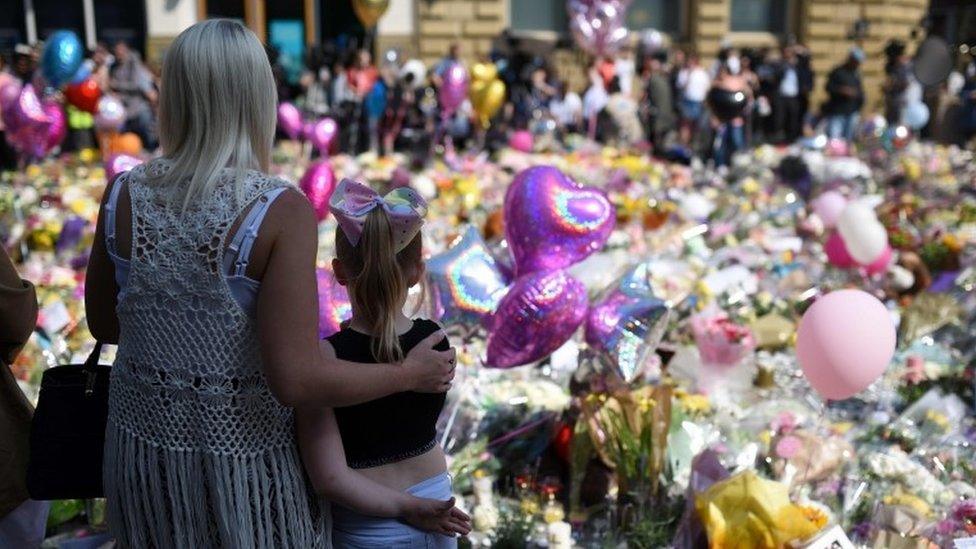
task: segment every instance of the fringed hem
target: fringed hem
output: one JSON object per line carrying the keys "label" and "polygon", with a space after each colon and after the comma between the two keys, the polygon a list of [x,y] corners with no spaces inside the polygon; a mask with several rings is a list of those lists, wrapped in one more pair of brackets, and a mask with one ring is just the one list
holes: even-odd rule
{"label": "fringed hem", "polygon": [[104,476],[109,526],[120,547],[155,548],[184,547],[224,547],[236,549],[274,547],[328,547],[323,513],[307,486],[296,447],[292,445],[249,456],[218,455],[197,451],[172,451],[160,448],[110,423],[107,431],[104,464]]}

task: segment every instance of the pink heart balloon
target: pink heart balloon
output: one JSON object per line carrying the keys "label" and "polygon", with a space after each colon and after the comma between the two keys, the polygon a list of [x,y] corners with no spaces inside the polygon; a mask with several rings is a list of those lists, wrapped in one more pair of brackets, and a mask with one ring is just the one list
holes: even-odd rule
{"label": "pink heart balloon", "polygon": [[291,139],[299,139],[303,126],[301,113],[295,105],[289,102],[283,102],[278,105],[277,113],[278,127]]}
{"label": "pink heart balloon", "polygon": [[326,117],[312,124],[309,132],[306,137],[318,151],[322,157],[327,157],[331,152],[337,136],[339,132],[338,124],[334,119]]}
{"label": "pink heart balloon", "polygon": [[559,269],[575,264],[603,247],[615,225],[615,210],[604,193],[596,188],[581,186],[553,166],[538,166],[525,169],[516,176],[507,191],[504,202],[504,216],[506,237],[515,259],[518,274]]}
{"label": "pink heart balloon", "polygon": [[545,358],[565,343],[582,323],[586,315],[588,300],[585,285],[562,270],[547,272],[536,272],[518,278],[498,306],[490,321],[487,349],[486,367],[507,368],[531,363]]}
{"label": "pink heart balloon", "polygon": [[110,181],[119,174],[126,172],[143,163],[142,159],[131,155],[123,154],[116,154],[109,158],[105,165],[106,178]]}
{"label": "pink heart balloon", "polygon": [[51,123],[47,130],[47,139],[45,143],[48,152],[56,147],[61,144],[67,133],[67,125],[64,111],[58,102],[51,100],[45,100],[42,106],[43,110],[51,121]]}
{"label": "pink heart balloon", "polygon": [[329,201],[336,186],[336,178],[331,164],[326,160],[311,163],[300,181],[299,186],[311,203],[320,222],[327,217]]}
{"label": "pink heart balloon", "polygon": [[351,306],[346,289],[337,282],[331,269],[325,268],[316,268],[319,308],[319,336],[321,340],[332,335],[341,330],[341,323],[351,318]]}
{"label": "pink heart balloon", "polygon": [[52,122],[44,108],[32,85],[28,84],[21,88],[18,98],[3,111],[3,118],[6,128],[6,137],[9,143],[22,154],[28,157],[42,158],[47,152],[48,130]]}
{"label": "pink heart balloon", "polygon": [[455,62],[450,64],[444,72],[442,78],[442,83],[438,91],[438,97],[443,114],[448,116],[454,113],[467,97],[469,81],[467,70],[462,64]]}

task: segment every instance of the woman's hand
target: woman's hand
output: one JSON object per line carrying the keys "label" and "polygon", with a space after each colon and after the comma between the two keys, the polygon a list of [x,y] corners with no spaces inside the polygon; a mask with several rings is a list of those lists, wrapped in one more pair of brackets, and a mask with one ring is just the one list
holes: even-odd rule
{"label": "woman's hand", "polygon": [[404,511],[401,518],[411,525],[421,530],[451,537],[467,535],[471,530],[471,519],[467,514],[454,507],[455,498],[445,501],[412,497]]}
{"label": "woman's hand", "polygon": [[436,332],[415,346],[408,354],[404,360],[402,366],[407,376],[410,390],[429,393],[442,393],[448,391],[454,378],[456,365],[456,349],[438,350],[434,348],[446,341],[446,336],[441,332]]}

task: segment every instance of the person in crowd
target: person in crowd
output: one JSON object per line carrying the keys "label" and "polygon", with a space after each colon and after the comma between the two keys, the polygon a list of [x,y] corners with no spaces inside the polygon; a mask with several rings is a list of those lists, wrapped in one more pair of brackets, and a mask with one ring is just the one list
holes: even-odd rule
{"label": "person in crowd", "polygon": [[680,94],[680,110],[681,114],[680,131],[680,140],[683,145],[689,145],[692,140],[692,134],[699,128],[704,112],[704,102],[711,84],[711,79],[705,69],[701,67],[699,58],[697,54],[689,54],[686,65],[679,74],[677,84]]}
{"label": "person in crowd", "polygon": [[452,64],[460,62],[461,47],[459,42],[452,42],[449,46],[447,54],[433,66],[430,76],[431,80],[435,88],[439,88],[442,83],[444,74]]}
{"label": "person in crowd", "polygon": [[965,71],[965,81],[959,93],[959,97],[961,101],[962,125],[962,131],[963,145],[969,141],[976,137],[976,61],[970,61],[967,65]]}
{"label": "person in crowd", "polygon": [[126,110],[126,123],[122,131],[136,133],[146,149],[151,151],[156,148],[156,134],[153,130],[153,107],[157,100],[157,95],[151,74],[139,58],[138,53],[131,50],[126,42],[120,41],[114,45],[114,62],[109,71],[109,88],[121,98]]}
{"label": "person in crowd", "polygon": [[[734,117],[730,120],[724,121],[713,119],[712,124],[717,133],[713,153],[713,157],[717,166],[727,166],[734,153],[744,149],[747,145],[745,137],[745,129],[747,106],[741,115]],[[733,73],[731,67],[725,66],[719,70],[717,77],[711,85],[715,88],[732,92],[740,92],[745,94],[748,102],[752,102],[751,88],[747,80],[740,74]]]}
{"label": "person in crowd", "polygon": [[810,52],[804,45],[794,42],[791,46],[793,53],[796,58],[796,70],[798,75],[799,85],[800,114],[801,126],[801,130],[806,131],[808,123],[811,117],[809,105],[810,95],[813,91],[815,83],[815,74],[812,65],[812,57]]}
{"label": "person in crowd", "polygon": [[[319,343],[315,266],[318,221],[307,199],[288,182],[267,175],[276,119],[275,84],[268,58],[258,38],[239,22],[216,19],[194,24],[178,36],[165,53],[160,104],[162,156],[116,177],[105,190],[86,279],[85,300],[89,329],[98,342],[119,344],[111,382],[104,462],[104,479],[109,530],[122,547],[284,546],[327,547],[322,509],[308,490],[293,427],[293,408],[353,405],[407,390],[442,394],[453,380],[454,352],[434,350],[444,337],[439,332],[418,342],[397,364],[388,360],[367,369],[336,357],[333,346]],[[328,481],[347,488],[336,493],[336,502],[369,516],[398,517],[423,530],[467,532],[467,521],[448,501],[423,499],[388,487],[348,468],[341,468]]]}
{"label": "person in crowd", "polygon": [[775,70],[776,88],[776,97],[773,109],[775,118],[776,138],[779,142],[790,143],[794,142],[802,134],[802,106],[799,61],[794,47],[787,46],[782,49],[782,61]]}
{"label": "person in crowd", "polygon": [[0,547],[39,547],[44,539],[49,503],[30,500],[25,486],[32,407],[20,388],[10,368],[20,350],[26,343],[36,325],[38,307],[34,287],[30,282],[21,279],[5,249],[0,245],[0,438],[3,442],[3,458],[0,462]]}
{"label": "person in crowd", "polygon": [[633,95],[633,84],[637,71],[634,48],[628,43],[623,46],[617,55],[614,61],[614,73],[618,79],[622,92],[627,95]]}
{"label": "person in crowd", "polygon": [[321,54],[316,54],[314,59],[310,59],[309,68],[301,75],[300,84],[304,91],[304,109],[306,114],[314,118],[320,118],[328,114],[330,110],[330,101],[332,76],[328,64]]}
{"label": "person in crowd", "polygon": [[598,69],[594,64],[589,71],[589,76],[590,84],[585,93],[583,99],[583,115],[587,130],[587,134],[590,139],[596,139],[598,116],[606,106],[609,99],[608,93]]}
{"label": "person in crowd", "polygon": [[897,124],[901,122],[902,112],[907,104],[907,96],[912,79],[911,70],[911,59],[907,52],[905,44],[898,40],[892,40],[884,50],[889,59],[885,67],[885,81],[882,88],[884,93],[885,107],[885,117],[889,124]]}
{"label": "person in crowd", "polygon": [[579,132],[583,126],[583,101],[577,93],[568,89],[566,82],[560,81],[555,87],[555,94],[549,104],[549,110],[559,127],[560,131],[563,135]]}
{"label": "person in crowd", "polygon": [[643,104],[646,110],[646,133],[652,145],[656,151],[663,150],[668,134],[674,129],[675,121],[675,114],[671,87],[668,81],[663,62],[666,57],[666,52],[662,55],[655,54],[647,57],[645,61],[644,76],[645,87]]}
{"label": "person in crowd", "polygon": [[406,71],[397,78],[391,90],[381,126],[383,154],[390,154],[394,151],[396,140],[405,124],[409,113],[415,109],[416,103],[416,89],[415,74]]}
{"label": "person in crowd", "polygon": [[[396,189],[384,198],[365,185],[345,179],[331,197],[330,210],[338,222],[335,237],[336,257],[332,263],[338,282],[347,288],[352,306],[352,317],[339,332],[327,338],[338,358],[355,362],[369,370],[373,364],[397,361],[425,338],[441,333],[439,325],[429,320],[411,319],[403,313],[410,288],[420,283],[424,275],[421,230],[428,205],[419,194],[408,188]],[[347,467],[388,490],[453,502],[445,455],[436,438],[436,423],[445,402],[445,393],[424,394],[404,391],[352,406],[300,410],[296,415],[296,430],[306,470],[317,493],[337,500],[358,487],[334,482]],[[332,506],[333,544],[337,547],[425,547],[445,549],[458,547],[453,532],[466,530],[466,523],[460,519],[437,532],[425,532],[391,518],[376,517],[341,505]],[[437,348],[444,351],[450,347],[447,338],[442,338]]]}
{"label": "person in crowd", "polygon": [[864,103],[864,92],[859,68],[864,59],[864,52],[858,48],[852,48],[844,64],[835,68],[829,73],[826,85],[828,99],[822,108],[823,114],[827,122],[827,135],[831,138],[853,139],[860,111]]}
{"label": "person in crowd", "polygon": [[628,94],[623,91],[619,77],[613,77],[607,90],[608,98],[605,110],[613,124],[615,137],[618,144],[623,147],[633,147],[644,139],[644,134],[638,112],[637,102]]}
{"label": "person in crowd", "polygon": [[12,74],[23,83],[31,83],[34,78],[35,71],[38,65],[38,55],[34,47],[26,44],[17,44],[14,49],[12,68]]}

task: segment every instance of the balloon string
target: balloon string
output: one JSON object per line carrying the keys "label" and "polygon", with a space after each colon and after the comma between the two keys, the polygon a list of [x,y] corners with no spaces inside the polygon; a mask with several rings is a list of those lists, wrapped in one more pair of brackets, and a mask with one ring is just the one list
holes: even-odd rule
{"label": "balloon string", "polygon": [[492,447],[522,435],[537,428],[538,427],[550,421],[550,417],[544,417],[524,425],[489,442],[487,446]]}

